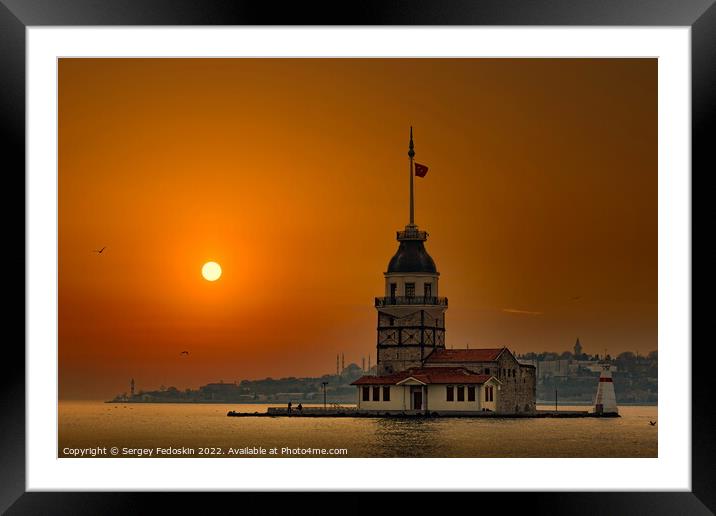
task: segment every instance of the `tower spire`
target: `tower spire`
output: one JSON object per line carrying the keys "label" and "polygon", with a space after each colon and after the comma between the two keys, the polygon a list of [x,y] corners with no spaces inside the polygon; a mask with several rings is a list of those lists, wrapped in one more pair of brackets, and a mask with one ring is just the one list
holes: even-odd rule
{"label": "tower spire", "polygon": [[413,129],[411,125],[410,130],[410,136],[409,149],[408,153],[410,164],[409,170],[410,176],[410,213],[409,222],[410,226],[414,226],[414,198],[413,175],[413,160],[415,153],[414,149],[413,136]]}

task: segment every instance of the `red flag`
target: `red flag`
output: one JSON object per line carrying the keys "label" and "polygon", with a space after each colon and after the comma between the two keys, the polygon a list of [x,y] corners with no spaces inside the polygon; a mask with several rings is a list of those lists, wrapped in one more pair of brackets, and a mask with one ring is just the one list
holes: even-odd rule
{"label": "red flag", "polygon": [[419,177],[423,177],[427,174],[428,170],[428,167],[419,163],[415,162],[415,175]]}

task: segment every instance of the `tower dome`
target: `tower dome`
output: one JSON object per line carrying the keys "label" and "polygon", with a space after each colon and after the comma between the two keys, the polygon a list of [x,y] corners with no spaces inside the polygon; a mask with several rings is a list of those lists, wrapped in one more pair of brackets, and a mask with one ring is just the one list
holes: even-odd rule
{"label": "tower dome", "polygon": [[391,259],[388,265],[387,273],[429,273],[433,274],[437,273],[436,264],[425,248],[424,241],[427,237],[427,233],[415,230],[411,232],[408,227],[405,231],[398,232],[399,247],[396,253]]}

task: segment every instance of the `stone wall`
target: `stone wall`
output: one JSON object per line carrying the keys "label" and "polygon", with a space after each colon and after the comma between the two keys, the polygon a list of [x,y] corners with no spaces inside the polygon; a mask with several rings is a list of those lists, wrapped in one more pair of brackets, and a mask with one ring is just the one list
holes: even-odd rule
{"label": "stone wall", "polygon": [[421,366],[421,351],[420,346],[379,346],[377,351],[378,355],[378,375],[384,375],[406,370],[407,369]]}
{"label": "stone wall", "polygon": [[378,374],[382,375],[400,371],[413,367],[421,367],[423,358],[437,348],[444,348],[445,331],[444,326],[444,313],[445,307],[419,308],[408,306],[389,306],[378,311],[377,345],[378,363]]}
{"label": "stone wall", "polygon": [[502,353],[497,362],[496,378],[501,382],[497,406],[497,411],[501,413],[509,413],[532,412],[536,410],[536,381],[535,368],[519,364],[511,353]]}

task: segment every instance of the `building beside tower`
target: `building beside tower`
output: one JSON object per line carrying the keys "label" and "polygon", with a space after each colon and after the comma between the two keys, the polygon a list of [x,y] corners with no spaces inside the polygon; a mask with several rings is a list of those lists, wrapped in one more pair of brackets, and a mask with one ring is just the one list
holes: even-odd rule
{"label": "building beside tower", "polygon": [[377,317],[377,376],[363,376],[354,382],[358,392],[358,410],[381,412],[419,412],[437,414],[444,412],[480,412],[487,411],[508,414],[536,411],[536,376],[534,366],[521,364],[506,347],[483,349],[446,349],[446,333],[445,316],[448,306],[448,299],[439,295],[439,271],[425,247],[429,234],[414,223],[414,176],[424,177],[428,169],[424,165],[414,164],[415,151],[411,127],[408,155],[410,168],[409,201],[410,211],[409,222],[402,231],[397,232],[398,250],[390,260],[384,276],[384,296],[375,298]]}

